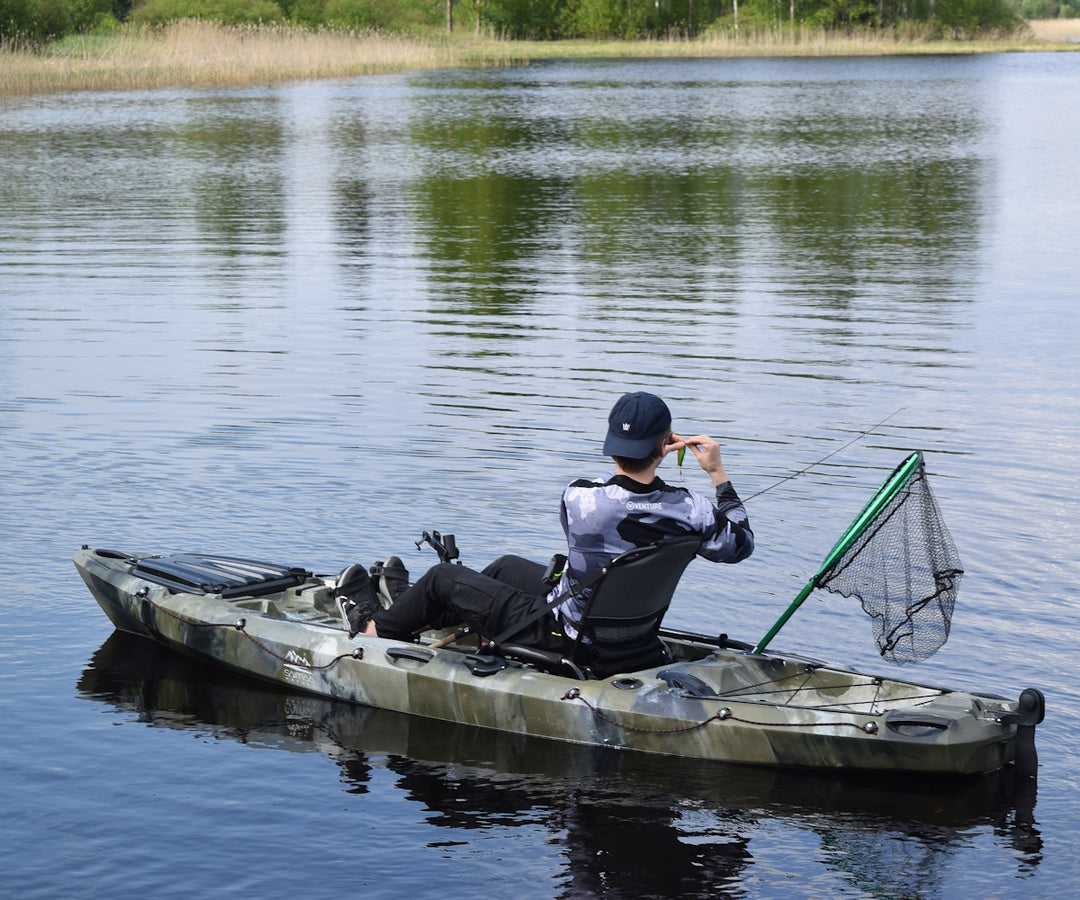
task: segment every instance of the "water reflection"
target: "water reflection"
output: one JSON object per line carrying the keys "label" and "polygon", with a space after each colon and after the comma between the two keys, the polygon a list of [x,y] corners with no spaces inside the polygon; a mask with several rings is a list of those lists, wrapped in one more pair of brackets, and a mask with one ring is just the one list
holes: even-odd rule
{"label": "water reflection", "polygon": [[[569,281],[601,302],[613,293],[621,305],[657,306],[670,296],[709,301],[708,313],[756,280],[765,292],[783,294],[792,308],[827,305],[840,315],[870,296],[920,300],[965,297],[976,270],[983,197],[993,174],[980,148],[988,131],[986,100],[962,78],[945,93],[904,69],[882,103],[882,81],[891,77],[882,67],[854,65],[807,68],[805,81],[773,85],[774,73],[762,71],[759,80],[729,60],[627,66],[616,62],[577,65],[568,84],[560,66],[542,64],[512,75],[424,75],[413,78],[414,102],[408,135],[410,212],[440,284],[436,299],[504,311],[550,284]],[[811,324],[802,315],[790,326],[803,332]],[[881,318],[880,299],[872,304],[870,318]],[[339,143],[347,154],[358,152],[343,136]]]}
{"label": "water reflection", "polygon": [[560,897],[729,896],[744,893],[739,884],[778,847],[800,843],[843,883],[882,896],[921,895],[938,881],[945,866],[969,846],[976,830],[992,831],[995,840],[1014,849],[1018,875],[1033,870],[1042,860],[1042,839],[1034,817],[1034,785],[1015,786],[1010,772],[959,783],[926,778],[902,782],[880,777],[855,778],[697,764],[497,734],[282,692],[201,664],[135,636],[115,632],[94,655],[77,685],[81,696],[104,703],[144,723],[291,753],[321,752],[339,765],[345,793],[367,794],[377,768],[394,772],[396,790],[425,809],[427,824],[450,831],[430,843],[454,842],[453,830],[482,831],[540,826],[561,849]]}
{"label": "water reflection", "polygon": [[437,178],[421,181],[412,186],[412,212],[417,220],[417,231],[424,243],[424,255],[428,260],[443,303],[455,311],[494,315],[510,312],[538,290],[538,277],[530,260],[539,256],[536,245],[548,226],[553,209],[543,202],[544,195],[560,191],[545,182],[488,175],[482,177],[453,179]]}
{"label": "water reflection", "polygon": [[[899,406],[899,390],[963,391],[958,335],[967,327],[994,168],[986,147],[989,114],[975,63],[896,64],[830,60],[761,65],[729,60],[553,63],[491,73],[432,73],[264,91],[171,93],[131,102],[97,98],[8,114],[0,141],[5,291],[18,311],[56,307],[94,310],[87,325],[35,324],[17,340],[68,356],[96,329],[96,358],[120,361],[94,379],[78,372],[27,371],[35,390],[54,398],[92,381],[121,411],[131,396],[198,405],[200,414],[159,423],[135,416],[142,431],[172,432],[209,450],[264,449],[301,440],[265,424],[298,396],[319,422],[364,415],[374,429],[395,418],[415,430],[443,417],[428,445],[444,457],[465,447],[471,467],[476,418],[457,411],[509,407],[516,424],[535,415],[520,398],[558,398],[565,410],[599,409],[630,381],[648,382],[691,415],[715,417],[720,393],[736,420],[765,403],[819,409],[824,388],[840,412],[872,395],[873,411],[853,414],[860,426]],[[498,433],[484,440],[520,456],[559,450],[545,434],[521,448]],[[818,427],[800,413],[792,443]],[[127,361],[130,345],[165,365]],[[367,434],[363,452],[398,436]],[[536,414],[545,428],[555,417],[546,407]],[[582,416],[562,416],[562,428],[575,428]],[[419,385],[428,405],[401,386]]]}

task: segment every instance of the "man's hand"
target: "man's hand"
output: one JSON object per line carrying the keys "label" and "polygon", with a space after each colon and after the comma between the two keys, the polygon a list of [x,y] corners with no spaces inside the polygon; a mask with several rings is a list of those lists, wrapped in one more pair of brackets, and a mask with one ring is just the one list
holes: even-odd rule
{"label": "man's hand", "polygon": [[685,438],[673,433],[669,441],[664,447],[664,454],[687,447],[693,452],[701,468],[709,474],[714,486],[722,484],[730,480],[724,468],[718,443],[707,435],[701,435]]}

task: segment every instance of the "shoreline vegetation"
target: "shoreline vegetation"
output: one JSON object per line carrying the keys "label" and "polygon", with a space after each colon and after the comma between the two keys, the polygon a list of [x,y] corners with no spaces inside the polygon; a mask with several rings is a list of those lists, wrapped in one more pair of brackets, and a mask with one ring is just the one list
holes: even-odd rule
{"label": "shoreline vegetation", "polygon": [[266,86],[286,82],[428,69],[525,65],[534,60],[557,58],[588,58],[918,55],[1080,50],[1080,19],[1032,21],[1017,34],[992,39],[950,40],[921,34],[917,29],[867,29],[838,32],[812,28],[742,29],[740,33],[719,32],[696,38],[671,37],[648,40],[512,40],[461,34],[423,36],[276,25],[227,25],[197,20],[183,20],[163,26],[127,26],[113,33],[70,36],[39,48],[0,38],[0,97],[72,92]]}

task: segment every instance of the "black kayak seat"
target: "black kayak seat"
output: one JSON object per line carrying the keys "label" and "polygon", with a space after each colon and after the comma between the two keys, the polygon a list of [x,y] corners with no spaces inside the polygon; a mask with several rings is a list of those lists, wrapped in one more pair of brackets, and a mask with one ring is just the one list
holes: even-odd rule
{"label": "black kayak seat", "polygon": [[564,656],[506,642],[497,645],[501,653],[539,665],[548,670],[580,677],[604,678],[616,673],[636,671],[672,661],[669,652],[658,633],[682,574],[701,546],[702,536],[695,534],[665,539],[624,552],[607,563],[600,578],[594,583],[572,646]]}
{"label": "black kayak seat", "polygon": [[172,591],[199,594],[219,594],[225,599],[243,596],[258,596],[281,591],[301,584],[312,574],[305,569],[235,557],[192,553],[185,553],[168,556],[140,558],[132,569],[132,574],[168,588]]}

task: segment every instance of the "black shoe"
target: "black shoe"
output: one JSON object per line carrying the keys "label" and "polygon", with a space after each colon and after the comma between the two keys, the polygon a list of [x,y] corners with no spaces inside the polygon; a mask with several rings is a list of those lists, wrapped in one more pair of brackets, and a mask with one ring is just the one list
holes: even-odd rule
{"label": "black shoe", "polygon": [[371,567],[370,573],[379,591],[393,603],[409,586],[409,574],[401,559],[395,556],[391,556],[381,563],[377,563]]}
{"label": "black shoe", "polygon": [[379,606],[375,591],[368,573],[361,565],[353,565],[346,568],[338,577],[335,587],[335,603],[342,618],[343,627],[349,632],[349,636],[353,637],[362,630]]}

